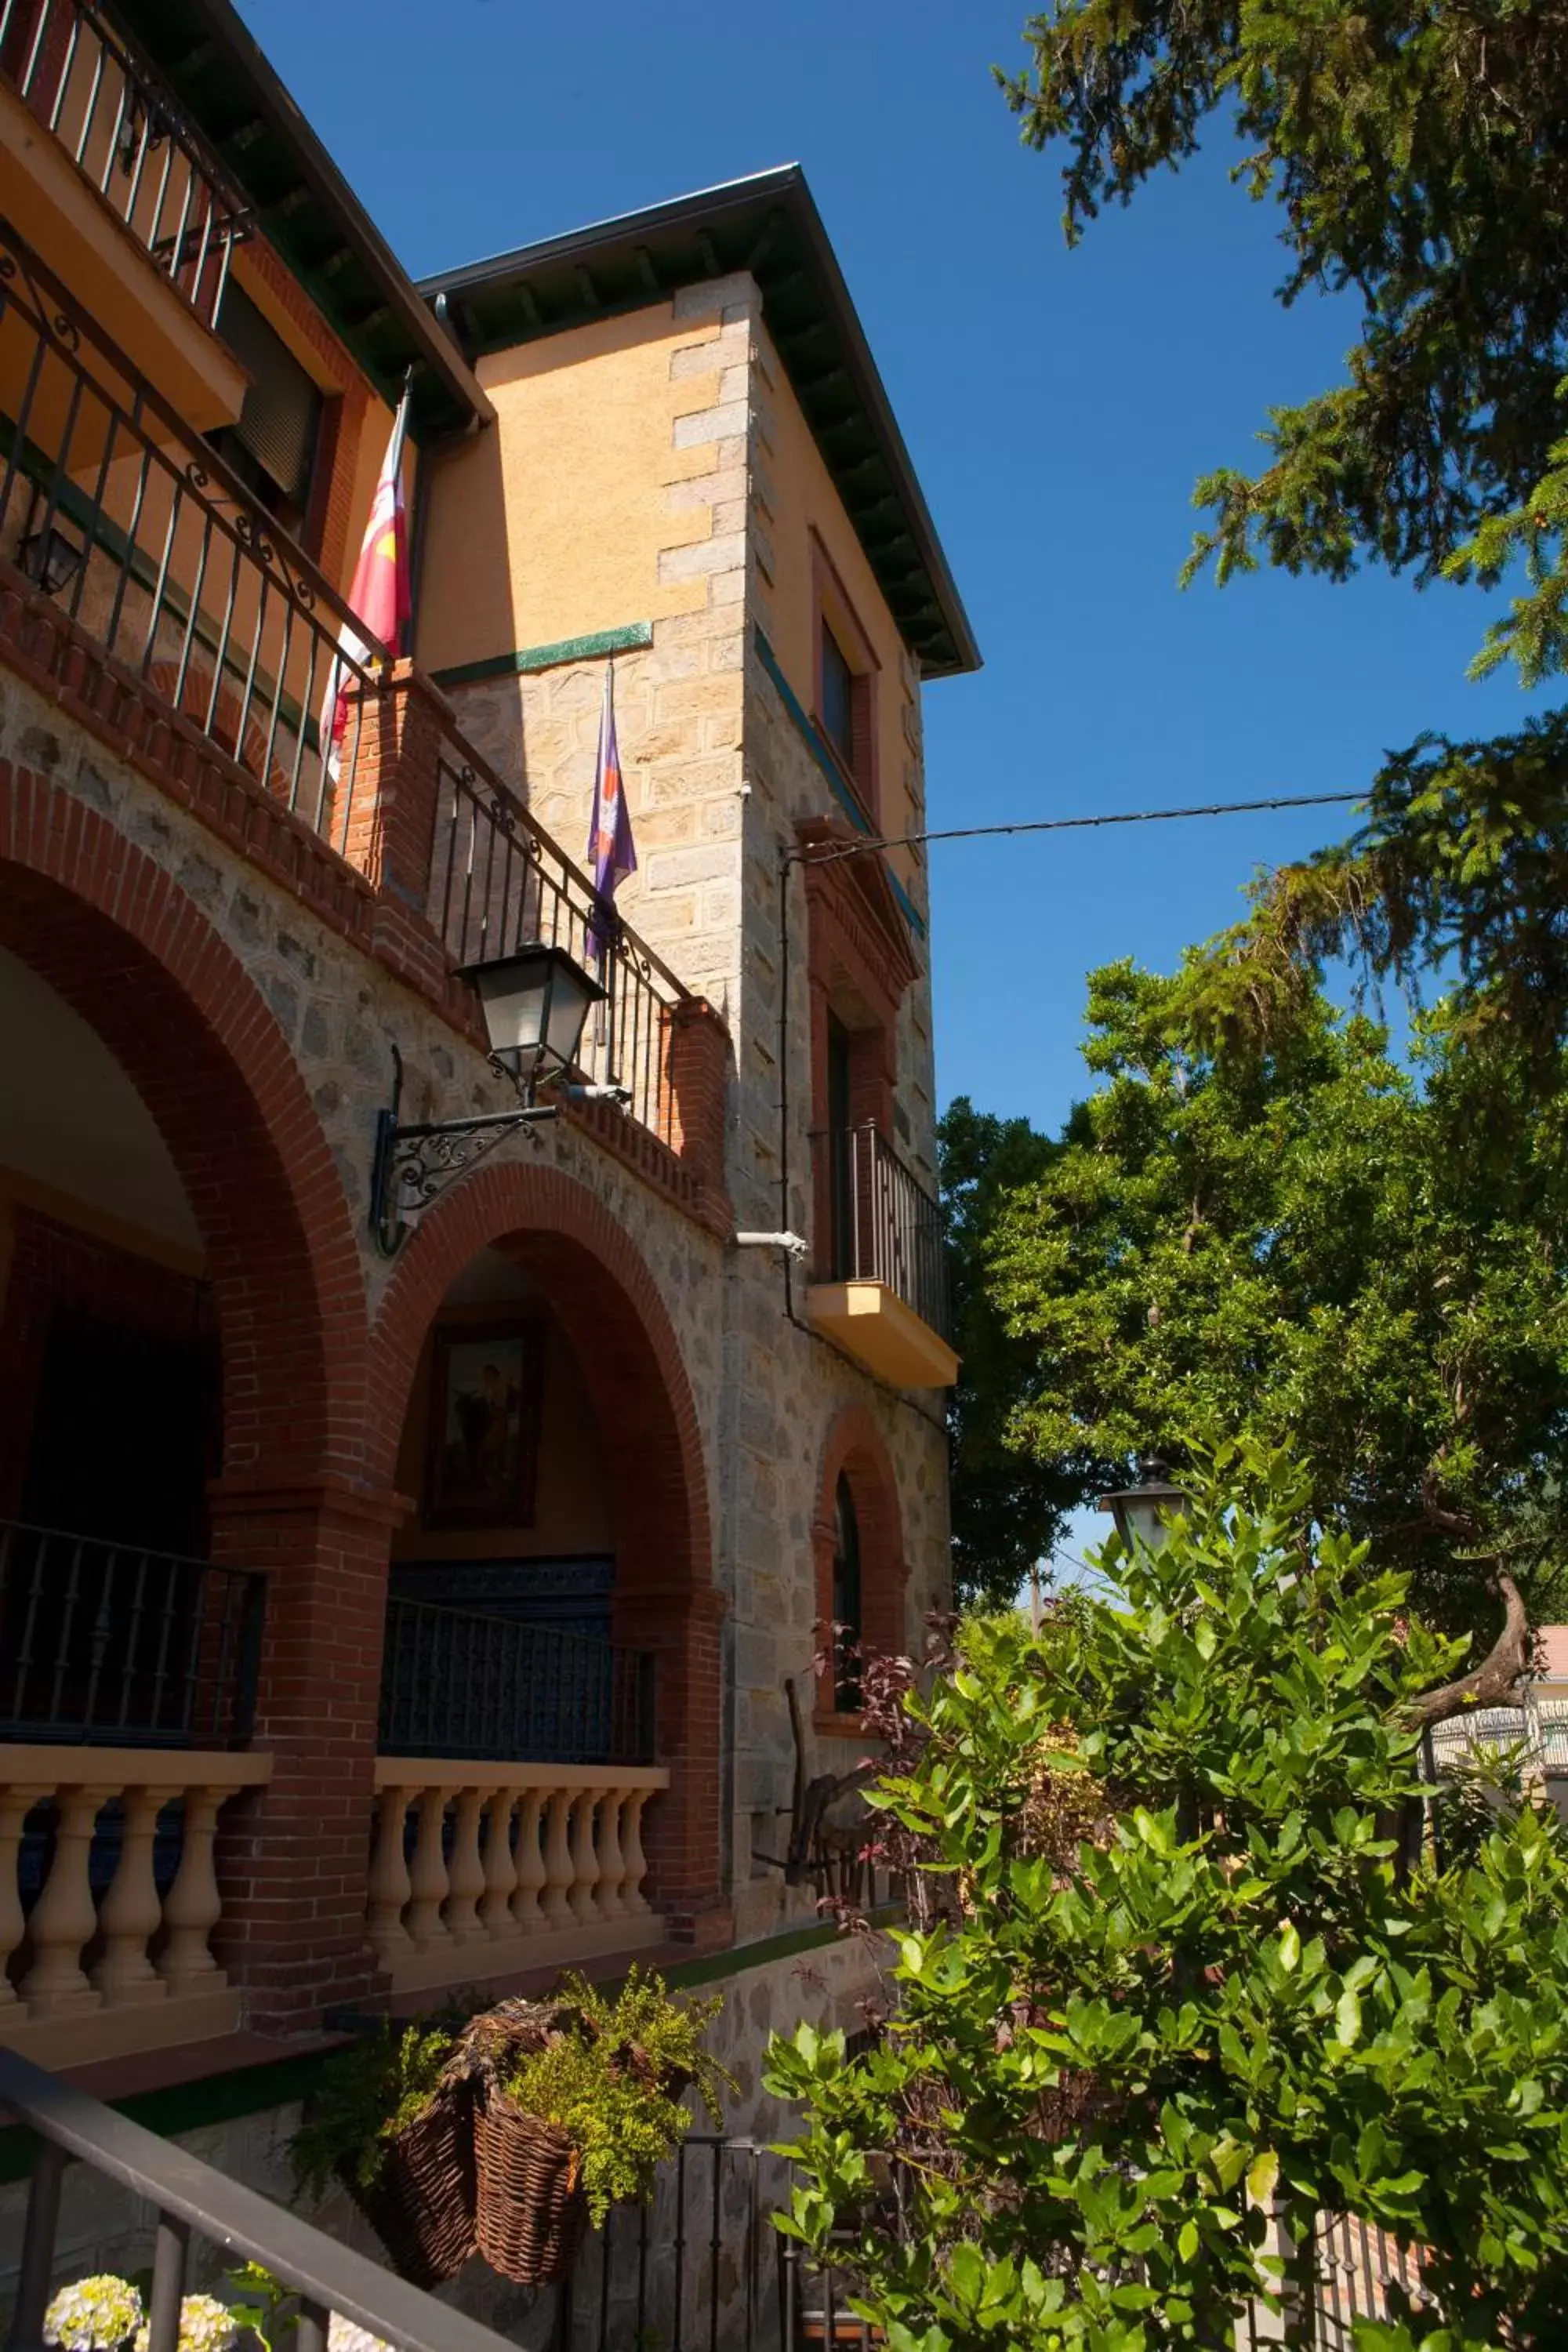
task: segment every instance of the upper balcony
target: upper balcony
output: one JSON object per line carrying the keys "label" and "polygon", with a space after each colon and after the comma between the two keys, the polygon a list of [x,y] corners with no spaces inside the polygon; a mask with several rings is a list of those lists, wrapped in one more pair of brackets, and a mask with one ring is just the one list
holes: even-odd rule
{"label": "upper balcony", "polygon": [[818,1205],[826,1209],[826,1247],[819,1254],[819,1276],[808,1289],[808,1312],[813,1324],[883,1379],[900,1388],[946,1387],[957,1378],[958,1360],[952,1347],[945,1240],[940,1202],[900,1160],[890,1142],[872,1125],[826,1131],[815,1137]]}
{"label": "upper balcony", "polygon": [[0,0],[0,213],[26,223],[46,262],[68,280],[82,303],[201,431],[237,415],[246,380],[237,362],[213,332],[234,247],[252,233],[246,197],[148,61],[90,0]]}
{"label": "upper balcony", "polygon": [[[53,673],[93,680],[86,700],[117,713],[153,698],[175,723],[154,769],[174,775],[182,737],[216,753],[228,774],[203,802],[230,833],[284,867],[315,845],[330,887],[359,908],[357,937],[376,942],[398,924],[410,933],[396,968],[462,1015],[456,969],[542,941],[596,969],[607,992],[589,1020],[578,1074],[589,1086],[618,1088],[625,1114],[597,1101],[580,1112],[605,1139],[698,1197],[700,1176],[677,1165],[684,1146],[677,1030],[694,1000],[654,951],[635,937],[457,728],[440,697],[426,688],[417,731],[388,718],[395,664],[218,454],[9,224],[0,220],[0,573],[22,600],[16,641],[48,638]],[[417,758],[424,826],[387,816],[388,760]]]}

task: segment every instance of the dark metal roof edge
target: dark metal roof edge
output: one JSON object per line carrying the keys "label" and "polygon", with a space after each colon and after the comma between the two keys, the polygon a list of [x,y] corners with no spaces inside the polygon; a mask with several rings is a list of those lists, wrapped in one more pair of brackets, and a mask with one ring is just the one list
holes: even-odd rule
{"label": "dark metal roof edge", "polygon": [[888,394],[832,245],[801,166],[792,163],[416,280],[418,292],[428,299],[468,290],[564,260],[586,260],[607,247],[633,247],[658,230],[706,225],[731,212],[769,203],[789,208],[805,234],[831,326],[880,444],[959,657],[928,674],[954,675],[980,668],[983,658]]}
{"label": "dark metal roof edge", "polygon": [[459,404],[479,420],[492,422],[496,412],[462,353],[440,325],[272,66],[229,0],[190,0],[193,6],[275,131],[290,146],[317,200],[336,218],[346,240],[382,289],[426,358]]}

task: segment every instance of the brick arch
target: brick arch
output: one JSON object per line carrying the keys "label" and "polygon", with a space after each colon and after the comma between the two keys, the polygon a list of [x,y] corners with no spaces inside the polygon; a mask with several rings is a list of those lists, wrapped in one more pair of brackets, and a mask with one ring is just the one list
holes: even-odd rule
{"label": "brick arch", "polygon": [[671,1767],[671,1789],[647,1816],[650,1890],[660,1906],[682,1920],[713,1906],[720,1895],[720,1625],[724,1605],[713,1584],[708,1484],[698,1414],[674,1328],[647,1264],[603,1202],[583,1183],[550,1166],[509,1161],[475,1171],[426,1213],[397,1265],[372,1336],[370,1425],[384,1451],[370,1466],[390,1478],[421,1349],[450,1283],[483,1248],[500,1249],[538,1282],[574,1349],[606,1444],[617,1537],[613,1624],[616,1640],[658,1653],[658,1757]]}
{"label": "brick arch", "polygon": [[[812,1535],[818,1622],[825,1627],[831,1619],[837,1486],[841,1477],[847,1480],[860,1537],[862,1623],[865,1649],[887,1654],[900,1654],[907,1647],[906,1590],[908,1580],[896,1473],[883,1436],[867,1408],[858,1402],[842,1405],[828,1428],[821,1454]],[[835,1718],[835,1698],[831,1676],[825,1672],[818,1684],[818,1723]],[[849,1725],[858,1720],[853,1716],[838,1718]]]}
{"label": "brick arch", "polygon": [[286,1481],[358,1473],[363,1451],[360,1412],[364,1316],[360,1255],[335,1164],[283,1034],[238,959],[174,880],[102,817],[43,777],[0,764],[0,938],[89,1022],[131,1077],[168,1147],[206,1250],[223,1357],[225,1479]]}

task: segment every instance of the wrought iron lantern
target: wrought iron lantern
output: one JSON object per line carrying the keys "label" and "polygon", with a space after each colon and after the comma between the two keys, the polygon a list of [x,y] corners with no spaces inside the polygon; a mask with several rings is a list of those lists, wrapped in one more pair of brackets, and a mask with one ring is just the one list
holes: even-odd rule
{"label": "wrought iron lantern", "polygon": [[558,946],[539,943],[526,946],[513,955],[465,967],[458,974],[476,984],[485,1020],[492,1063],[508,1072],[529,1101],[540,1080],[563,1073],[576,1066],[584,1029],[591,1005],[605,999],[607,991]]}
{"label": "wrought iron lantern", "polygon": [[[442,1189],[516,1129],[557,1116],[559,1102],[537,1100],[539,1087],[565,1081],[577,1066],[584,1024],[591,1007],[606,997],[607,990],[557,945],[532,941],[510,955],[465,966],[459,975],[476,987],[484,1018],[492,1066],[515,1085],[521,1100],[517,1110],[441,1122],[401,1124],[402,1059],[395,1046],[393,1101],[379,1115],[372,1184],[371,1225],[384,1255],[394,1255],[406,1235],[407,1215],[429,1205]],[[565,1093],[625,1100],[620,1086],[566,1087]]]}
{"label": "wrought iron lantern", "polygon": [[17,562],[24,574],[52,599],[71,584],[85,560],[85,550],[55,524],[28,532],[20,541],[17,550]]}
{"label": "wrought iron lantern", "polygon": [[1168,1519],[1182,1510],[1187,1500],[1181,1487],[1173,1483],[1167,1464],[1156,1457],[1146,1457],[1140,1465],[1139,1484],[1100,1496],[1099,1507],[1112,1513],[1119,1536],[1129,1548],[1136,1544],[1152,1552],[1162,1548],[1168,1535]]}

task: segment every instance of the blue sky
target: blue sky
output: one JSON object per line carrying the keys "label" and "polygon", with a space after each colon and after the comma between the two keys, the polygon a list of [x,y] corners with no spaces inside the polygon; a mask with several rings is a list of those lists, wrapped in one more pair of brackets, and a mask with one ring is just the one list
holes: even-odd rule
{"label": "blue sky", "polygon": [[[934,825],[1358,787],[1381,754],[1428,726],[1473,732],[1513,724],[1525,705],[1510,676],[1476,687],[1463,674],[1488,618],[1485,599],[1368,574],[1344,588],[1275,576],[1177,593],[1195,476],[1219,463],[1250,464],[1265,411],[1333,382],[1356,325],[1348,305],[1314,299],[1286,313],[1270,298],[1283,266],[1270,215],[1226,184],[1224,147],[1098,224],[1075,253],[1063,247],[1055,166],[1023,151],[988,67],[1020,60],[1023,7],[1008,0],[800,0],[767,13],[722,0],[600,0],[591,10],[504,0],[240,0],[247,19],[406,266],[426,272],[790,159],[803,162],[861,313],[987,659],[980,675],[932,688],[927,702],[930,822]],[[940,1088],[1054,1128],[1084,1084],[1079,1052],[1086,970],[1124,953],[1158,967],[1235,916],[1249,873],[1331,836],[1334,812],[1261,815],[1026,842],[953,844],[931,853]]]}

